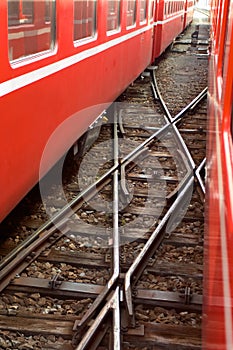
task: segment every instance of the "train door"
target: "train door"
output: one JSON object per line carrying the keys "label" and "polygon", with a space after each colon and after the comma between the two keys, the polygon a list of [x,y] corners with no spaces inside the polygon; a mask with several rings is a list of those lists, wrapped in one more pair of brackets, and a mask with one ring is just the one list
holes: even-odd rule
{"label": "train door", "polygon": [[152,58],[152,62],[160,55],[161,51],[162,30],[162,22],[164,15],[164,0],[155,0],[154,3],[154,28],[153,43]]}

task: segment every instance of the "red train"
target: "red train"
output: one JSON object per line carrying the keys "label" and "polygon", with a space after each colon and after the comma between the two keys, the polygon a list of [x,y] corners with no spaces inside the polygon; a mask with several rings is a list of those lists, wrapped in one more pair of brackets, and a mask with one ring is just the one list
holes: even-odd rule
{"label": "red train", "polygon": [[7,0],[0,0],[1,24],[0,39],[1,45],[0,60],[1,74],[0,72],[1,157],[2,163],[0,177],[0,222],[39,180],[39,167],[44,148],[51,135],[61,123],[74,115],[76,121],[57,140],[49,155],[43,171],[46,172],[85,131],[104,109],[121,94],[124,90],[172,41],[188,24],[192,19],[193,1],[187,0],[159,0]]}
{"label": "red train", "polygon": [[203,349],[212,350],[228,350],[233,349],[233,229],[233,63],[233,0],[211,0],[211,22],[212,26],[211,37],[212,43],[209,70],[209,123],[207,159],[207,189],[205,263],[205,286],[203,329]]}

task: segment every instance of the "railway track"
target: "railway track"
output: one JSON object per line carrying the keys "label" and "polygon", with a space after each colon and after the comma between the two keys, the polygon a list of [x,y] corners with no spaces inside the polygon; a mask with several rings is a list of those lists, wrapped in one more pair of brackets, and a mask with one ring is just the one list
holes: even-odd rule
{"label": "railway track", "polygon": [[[6,349],[138,349],[201,349],[203,247],[204,231],[204,179],[206,124],[206,75],[207,61],[196,51],[190,49],[189,45],[181,52],[168,52],[158,63],[158,67],[152,66],[133,84],[105,114],[109,122],[102,126],[99,138],[78,164],[75,180],[62,189],[58,186],[55,199],[47,192],[47,183],[41,185],[44,208],[49,219],[7,254],[3,254],[0,264],[0,345]],[[196,67],[196,72],[203,75],[200,84],[200,76],[189,74],[192,67]],[[181,65],[185,62],[187,69],[183,71],[173,64]],[[182,86],[174,88],[176,79]],[[176,69],[175,74],[170,71]]]}

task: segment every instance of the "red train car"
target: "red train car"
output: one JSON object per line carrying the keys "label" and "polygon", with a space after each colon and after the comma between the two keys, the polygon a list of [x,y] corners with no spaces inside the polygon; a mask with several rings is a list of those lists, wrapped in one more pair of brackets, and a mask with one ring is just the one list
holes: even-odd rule
{"label": "red train car", "polygon": [[[2,0],[0,4],[1,24],[0,40],[1,44],[0,63],[1,69],[0,78],[1,152],[2,166],[0,176],[0,220],[4,218],[24,195],[38,182],[40,161],[46,144],[54,130],[65,120],[77,114],[76,123],[66,133],[65,137],[59,139],[51,152],[45,171],[49,169],[98,116],[150,63],[151,59],[153,29],[153,1],[149,0],[138,1],[72,0]],[[77,113],[92,106],[92,111],[87,112]]]}
{"label": "red train car", "polygon": [[192,7],[190,1],[186,0],[179,1],[175,0],[172,1],[164,0],[161,1],[157,1],[157,4],[154,19],[155,33],[154,35],[155,37],[152,55],[152,61],[156,58],[160,56],[164,51],[172,42],[185,28],[190,21],[190,17],[188,23],[187,17],[185,14],[185,9]]}
{"label": "red train car", "polygon": [[185,6],[184,17],[184,25],[183,29],[184,29],[191,23],[193,19],[194,9],[194,0],[186,0]]}
{"label": "red train car", "polygon": [[206,231],[204,288],[205,287],[203,327],[203,350],[228,350],[233,349],[233,248],[233,64],[233,0],[212,0],[211,5],[212,40],[211,54],[209,70],[209,134],[207,157],[207,188]]}
{"label": "red train car", "polygon": [[184,29],[184,17],[185,1],[171,0],[57,0],[0,0],[1,29],[0,34],[1,49],[0,56],[0,104],[1,126],[0,145],[2,165],[0,175],[0,222],[38,181],[40,164],[45,147],[52,134],[65,121],[72,120],[50,150],[43,168],[43,175],[57,161],[88,128],[96,119],[124,90],[171,42]]}

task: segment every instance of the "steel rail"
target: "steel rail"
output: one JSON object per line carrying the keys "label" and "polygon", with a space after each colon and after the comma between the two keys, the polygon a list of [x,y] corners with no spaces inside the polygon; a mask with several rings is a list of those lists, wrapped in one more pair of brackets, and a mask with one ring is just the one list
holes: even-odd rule
{"label": "steel rail", "polygon": [[190,110],[194,109],[197,105],[197,104],[201,102],[203,98],[207,97],[208,87],[207,87],[201,91],[197,97],[195,98],[183,109],[174,117],[172,119],[172,123],[174,123],[178,121],[180,119]]}
{"label": "steel rail", "polygon": [[[150,142],[154,140],[154,139],[162,136],[165,132],[169,132],[169,128],[171,128],[171,130],[175,136],[180,146],[183,150],[186,157],[182,155],[181,151],[179,152],[182,158],[187,171],[187,173],[184,177],[180,182],[176,189],[170,194],[166,198],[170,198],[176,194],[183,186],[183,185],[187,179],[188,178],[192,175],[195,167],[195,164],[191,155],[180,133],[175,124],[172,124],[168,122],[165,125],[153,134],[141,144],[130,153],[122,160],[121,167],[125,168],[130,162],[141,156],[143,150],[143,146],[145,150],[149,149],[147,147]],[[126,195],[127,193],[127,188],[126,190]],[[123,172],[124,173],[125,169]]]}
{"label": "steel rail", "polygon": [[134,160],[139,156],[141,155],[142,149],[149,145],[150,143],[154,141],[155,138],[157,138],[167,131],[167,130],[170,126],[170,124],[167,120],[167,123],[154,133],[144,141],[132,151],[121,160],[120,163],[121,167],[124,164]]}
{"label": "steel rail", "polygon": [[176,199],[167,212],[164,216],[159,224],[152,234],[139,254],[136,258],[131,266],[127,272],[125,276],[125,280],[124,287],[126,302],[128,310],[130,316],[134,316],[133,315],[132,290],[131,283],[132,276],[134,275],[136,270],[148,253],[149,249],[154,245],[157,238],[159,234],[165,225],[175,209],[180,204],[183,199],[185,195],[190,189],[192,186],[194,181],[194,177],[192,177],[192,178],[188,180],[185,186],[182,190],[178,195]]}
{"label": "steel rail", "polygon": [[[67,219],[74,213],[72,209],[76,205],[76,210],[81,206],[85,197],[85,200],[91,199],[96,193],[96,188],[99,188],[105,186],[104,180],[106,182],[112,174],[112,171],[118,169],[118,164],[107,171],[100,179],[83,191],[49,220],[44,224],[29,237],[24,241],[9,254],[3,260],[1,265],[0,276],[0,290],[4,289],[10,281],[14,276],[10,276],[18,266],[17,273],[21,273],[20,267],[18,267],[19,263],[25,264],[24,260],[33,253],[35,249],[36,249],[43,244],[45,245],[47,240],[58,231],[61,230],[62,234],[67,233],[67,227],[65,233],[62,227],[67,223]],[[28,261],[28,265],[38,256],[34,254],[33,258]],[[7,279],[9,280],[7,283]]]}
{"label": "steel rail", "polygon": [[[181,147],[177,150],[181,157],[186,168],[187,172],[183,178],[179,183],[177,187],[167,196],[167,198],[171,198],[172,197],[181,190],[184,185],[188,179],[192,176],[195,168],[195,163],[183,139],[178,129],[175,124],[171,124],[172,127],[174,131],[175,136],[177,139]],[[180,150],[183,149],[184,153]]]}
{"label": "steel rail", "polygon": [[[154,139],[166,131],[170,124],[165,118],[166,124],[161,128],[154,133],[139,146],[135,150],[130,153],[122,160],[120,165],[118,162],[112,167],[104,174],[94,183],[89,186],[85,189],[66,205],[57,213],[50,219],[48,220],[37,230],[25,240],[21,243],[9,254],[1,260],[0,265],[0,271],[12,260],[24,249],[37,239],[38,239],[42,232],[50,229],[51,225],[55,224],[59,225],[59,221],[66,215],[70,213],[73,214],[71,208],[75,206],[78,203],[98,186],[114,173],[114,171],[126,162],[127,162],[131,159],[136,159],[138,151],[140,155],[142,149],[146,146]],[[196,99],[191,102],[186,108],[179,113],[173,118],[172,123],[177,122],[180,117],[187,111],[188,107],[192,107],[200,97],[205,95],[207,92],[207,87],[198,95]],[[157,87],[154,69],[152,75],[154,81]],[[172,118],[168,110],[168,119]]]}
{"label": "steel rail", "polygon": [[203,183],[200,173],[204,166],[205,166],[206,162],[206,158],[204,158],[200,165],[198,167],[195,172],[196,177],[200,185],[201,189],[203,193],[204,195],[205,193],[205,185]]}
{"label": "steel rail", "polygon": [[[194,104],[193,101],[173,118],[167,109],[169,122],[164,116],[167,123],[121,160],[119,162],[119,152],[117,138],[116,120],[114,120],[114,166],[109,169],[100,179],[93,184],[89,186],[76,197],[54,216],[49,220],[17,248],[13,252],[12,257],[8,256],[1,261],[0,265],[3,269],[0,272],[0,281],[4,276],[5,271],[4,268],[8,263],[12,263],[14,258],[19,259],[18,253],[23,250],[21,260],[25,258],[34,247],[41,244],[40,239],[45,240],[65,223],[67,215],[73,214],[72,208],[82,201],[84,197],[93,196],[92,192],[95,191],[97,186],[101,184],[113,174],[113,229],[112,234],[113,256],[113,272],[111,277],[106,286],[102,289],[92,305],[80,322],[75,321],[74,330],[86,325],[87,323],[108,296],[110,298],[103,307],[75,350],[81,350],[86,349],[94,337],[96,331],[108,314],[110,310],[113,310],[113,349],[120,349],[120,289],[116,284],[120,275],[120,260],[119,256],[120,236],[119,231],[118,178],[119,170],[124,168],[123,174],[125,174],[125,167],[136,158],[141,156],[142,152],[146,151],[149,144],[155,139],[163,135],[171,127],[177,139],[187,158],[184,158],[182,151],[178,151],[182,158],[188,172],[177,188],[176,192],[180,191],[176,199],[167,212],[125,275],[124,288],[127,308],[130,315],[133,315],[133,308],[131,280],[135,272],[154,244],[159,234],[162,230],[175,209],[179,206],[185,195],[192,185],[194,180],[193,171],[195,164],[186,145],[175,124],[179,121],[188,110],[194,108],[205,96],[206,92],[204,90],[197,97]],[[200,176],[200,172],[205,163],[205,159],[195,172],[197,178],[200,184],[204,186]],[[51,227],[54,222],[55,226]],[[34,246],[30,246],[33,242]],[[63,219],[62,223],[59,222]]]}
{"label": "steel rail", "polygon": [[[151,84],[151,85],[153,93],[155,100],[160,100],[161,102],[161,95],[159,95],[157,91],[160,91],[156,89],[158,88],[157,84],[156,82],[156,86],[155,88],[155,83],[154,85],[152,81]],[[167,107],[166,110],[168,111]]]}
{"label": "steel rail", "polygon": [[89,329],[86,333],[82,338],[79,344],[75,349],[76,350],[80,350],[87,349],[87,347],[90,343],[99,327],[104,320],[106,316],[112,308],[113,312],[114,323],[113,330],[113,349],[115,350],[119,350],[120,348],[120,319],[119,302],[120,304],[119,295],[119,287],[116,287],[116,289],[110,299],[102,309]]}
{"label": "steel rail", "polygon": [[200,13],[206,15],[204,16],[210,17],[210,12],[211,11],[207,10],[201,8],[195,7],[195,11],[200,12]]}
{"label": "steel rail", "polygon": [[[125,168],[136,158],[134,156],[123,163],[122,164],[120,169],[121,179],[121,188],[123,192],[126,197],[129,196],[129,192],[126,185],[126,175],[125,177],[126,172]],[[144,148],[137,152],[136,156],[137,158],[141,157],[142,155],[148,151],[148,147],[145,146]],[[135,166],[131,167],[134,168],[134,167]]]}
{"label": "steel rail", "polygon": [[170,122],[172,122],[172,116],[169,111],[164,100],[163,100],[162,96],[158,87],[157,81],[155,75],[155,70],[153,70],[151,71],[152,77],[152,84],[151,82],[152,87],[153,95],[154,93],[154,98],[160,102],[163,109]]}
{"label": "steel rail", "polygon": [[[134,150],[130,153],[119,163],[118,156],[115,156],[114,166],[109,169],[100,179],[93,184],[89,186],[76,197],[54,216],[49,220],[25,241],[13,251],[11,255],[2,260],[0,264],[0,268],[6,266],[11,261],[18,256],[19,252],[24,249],[21,260],[30,253],[28,248],[33,242],[35,245],[29,249],[33,250],[35,246],[40,245],[39,241],[35,242],[40,236],[42,232],[47,231],[53,223],[60,226],[59,221],[71,212],[71,208],[81,201],[85,195],[86,198],[98,185],[102,183],[110,176],[114,173],[114,218],[113,241],[114,271],[107,285],[97,298],[87,313],[78,325],[81,326],[92,316],[96,309],[109,293],[117,280],[119,276],[119,238],[118,215],[118,180],[117,182],[119,165],[123,166],[126,165],[140,155],[144,147],[146,146],[157,137],[166,132],[171,125],[168,121],[163,127],[158,130]],[[130,287],[130,279],[134,270],[138,264],[138,258],[137,258],[127,273],[125,280],[125,291],[127,304],[130,314],[132,314],[132,297]],[[187,184],[184,190],[183,190],[160,223],[158,227],[151,236],[154,240],[159,231],[164,225],[168,219],[177,203],[179,203],[183,193],[187,187]],[[172,125],[178,138],[180,143],[188,156],[188,162],[192,169],[195,167],[194,163],[181,136],[174,125]],[[168,118],[172,119],[172,123],[177,122],[186,111],[194,105],[193,101],[176,116],[173,119],[168,111]],[[151,245],[151,237],[142,252],[139,254],[139,258],[146,253],[142,253]],[[205,90],[195,99],[195,103],[201,100],[206,92]],[[55,231],[53,227],[45,236],[44,234],[45,239]],[[3,278],[6,272],[3,269],[0,273],[0,279]],[[188,173],[189,176],[185,178],[184,183],[186,183],[190,176]]]}
{"label": "steel rail", "polygon": [[[57,232],[57,227],[53,226],[48,230],[44,230],[37,239],[32,242],[31,244],[20,250],[16,257],[8,262],[8,264],[4,266],[0,272],[0,291],[2,291],[7,285],[14,276],[10,275],[17,269],[17,273],[21,272],[19,269],[19,264],[24,264],[24,266],[21,270],[25,269],[25,264],[28,265],[34,260],[35,260],[42,250],[46,249],[46,241],[53,235]],[[59,236],[59,240],[68,231],[66,227]],[[66,220],[60,221],[60,228],[66,224]],[[27,262],[26,258],[29,256],[30,258]],[[33,257],[30,256],[33,252]]]}
{"label": "steel rail", "polygon": [[[2,259],[0,263],[0,271],[12,260],[17,257],[18,254],[24,249],[31,245],[35,240],[39,239],[41,234],[45,231],[51,230],[50,229],[53,224],[59,229],[60,225],[59,223],[64,217],[69,215],[73,215],[73,211],[70,209],[72,208],[83,200],[84,196],[87,199],[88,195],[93,196],[92,192],[95,192],[97,187],[112,175],[112,173],[120,166],[117,164],[112,167],[95,182],[89,186],[80,193],[57,213],[48,220],[38,229],[15,248],[12,252]],[[1,273],[0,278],[1,280]]]}
{"label": "steel rail", "polygon": [[57,225],[59,229],[59,221],[66,216],[73,215],[73,212],[71,208],[75,207],[81,201],[89,196],[92,197],[96,192],[96,188],[100,186],[105,181],[121,166],[126,162],[127,162],[131,159],[135,159],[138,153],[140,154],[142,149],[148,144],[155,138],[162,134],[168,128],[170,124],[168,122],[162,128],[154,133],[146,140],[122,160],[120,162],[118,161],[104,174],[95,182],[89,186],[81,192],[73,199],[62,208],[59,212],[54,215],[32,234],[21,243],[9,254],[1,260],[0,265],[0,271],[14,259],[16,259],[18,254],[23,250],[32,244],[35,240],[39,239],[40,235],[46,230],[50,229],[52,225]]}
{"label": "steel rail", "polygon": [[171,123],[175,123],[176,122],[182,117],[190,110],[193,110],[202,100],[204,98],[207,96],[208,88],[209,87],[207,87],[200,92],[196,98],[195,98],[183,109],[176,115],[173,118],[169,111],[163,99],[159,89],[158,86],[155,74],[155,70],[154,69],[151,73],[152,75],[152,79],[154,87],[153,89],[152,89],[154,93],[154,89],[156,92],[154,95],[155,99],[158,99],[159,96],[159,100],[166,114],[166,115]]}
{"label": "steel rail", "polygon": [[[112,236],[113,252],[113,273],[108,282],[96,299],[87,312],[80,321],[76,321],[74,327],[76,331],[78,327],[82,327],[92,316],[96,310],[107,296],[112,289],[116,283],[119,277],[120,271],[120,266],[119,247],[120,243],[119,220],[119,211],[118,178],[118,168],[113,175],[113,232]],[[119,150],[117,130],[117,120],[116,111],[114,111],[114,165],[118,167]]]}
{"label": "steel rail", "polygon": [[35,240],[39,239],[40,235],[46,230],[50,229],[52,225],[59,225],[59,221],[65,216],[72,215],[73,213],[72,208],[74,207],[81,201],[93,192],[95,192],[96,188],[107,179],[121,166],[126,162],[128,162],[132,157],[132,160],[136,158],[138,152],[141,153],[141,150],[155,138],[164,132],[169,125],[168,121],[162,128],[158,130],[154,133],[146,140],[120,162],[116,162],[113,167],[112,167],[95,182],[89,186],[80,193],[57,213],[48,220],[38,229],[21,243],[9,254],[1,260],[0,265],[0,271],[14,259],[16,259],[18,254],[23,250],[32,244]]}
{"label": "steel rail", "polygon": [[[207,88],[202,91],[197,97],[176,116],[173,118],[170,113],[163,99],[159,89],[157,83],[155,75],[155,70],[153,69],[151,74],[152,74],[153,83],[151,83],[153,92],[155,99],[159,99],[160,102],[167,116],[164,116],[166,123],[163,127],[158,130],[143,142],[139,147],[134,150],[122,160],[121,168],[124,170],[121,170],[122,174],[125,174],[125,168],[128,163],[141,155],[143,144],[145,148],[153,139],[158,137],[165,133],[170,126],[173,130],[187,158],[187,161],[182,155],[180,151],[180,154],[186,167],[187,173],[184,177],[180,182],[178,187],[167,196],[167,198],[171,198],[182,188],[184,184],[191,175],[195,168],[195,163],[176,125],[175,125],[186,112],[195,105],[195,106],[200,102],[207,92]],[[122,114],[120,113],[121,118],[120,121],[122,133],[125,134],[122,121]],[[123,190],[127,196],[128,192],[124,180],[123,182]]]}
{"label": "steel rail", "polygon": [[122,137],[125,133],[124,127],[123,124],[123,120],[121,110],[119,113],[118,119],[119,129],[122,135]]}
{"label": "steel rail", "polygon": [[26,249],[28,255],[33,252],[35,246],[37,241],[39,242],[40,238],[44,231],[49,231],[50,235],[54,234],[54,229],[52,225],[55,225],[58,231],[61,225],[59,222],[66,217],[73,215],[73,208],[83,202],[84,198],[92,198],[96,193],[96,187],[104,186],[104,182],[107,181],[112,174],[119,169],[119,167],[126,163],[130,160],[134,160],[136,157],[140,156],[142,150],[151,142],[157,137],[165,132],[170,125],[168,122],[161,129],[157,131],[141,144],[137,147],[131,152],[121,161],[117,160],[113,166],[95,182],[89,186],[80,193],[57,213],[17,247],[1,261],[0,266],[0,281],[8,274],[13,270],[18,263],[18,257],[22,254],[25,258],[24,250]]}
{"label": "steel rail", "polygon": [[166,199],[169,199],[175,196],[183,187],[186,182],[193,174],[194,168],[192,167],[188,168],[187,159],[186,161],[185,155],[178,150],[184,163],[185,164],[186,164],[187,173],[185,175],[181,180],[176,188],[170,193],[166,196]]}
{"label": "steel rail", "polygon": [[196,107],[203,99],[207,97],[208,91],[206,87],[203,91],[203,94],[200,94],[200,96],[196,101],[190,108],[191,111],[193,111]]}
{"label": "steel rail", "polygon": [[[208,87],[202,90],[198,96],[194,99],[183,109],[179,112],[176,116],[172,117],[162,97],[157,83],[155,74],[155,70],[152,70],[152,77],[153,83],[152,85],[154,94],[156,99],[159,97],[160,102],[170,121],[171,125],[173,125],[176,134],[187,156],[189,164],[190,164],[191,168],[188,172],[193,171],[196,167],[195,163],[179,131],[176,127],[176,125],[185,115],[189,110],[194,110],[199,103],[205,98],[207,97]],[[196,169],[194,173],[200,185],[202,192],[205,193],[205,187],[202,181],[200,174],[201,169],[204,166],[205,160],[203,164],[203,161],[200,166]],[[169,195],[169,198],[175,195],[183,185],[186,180],[190,175],[187,174],[176,189]],[[184,162],[184,157],[183,160]]]}
{"label": "steel rail", "polygon": [[188,161],[190,168],[194,169],[195,167],[195,163],[185,142],[184,141],[184,140],[175,124],[172,125],[174,131],[179,143],[180,143],[181,147],[184,151],[187,157],[186,162]]}

